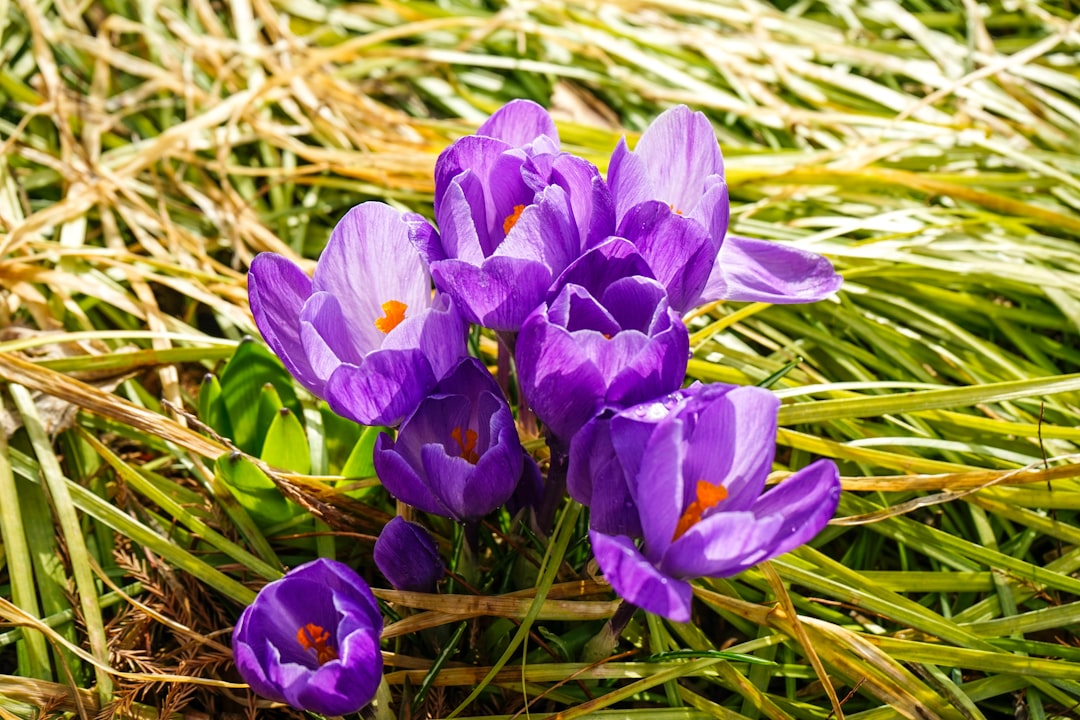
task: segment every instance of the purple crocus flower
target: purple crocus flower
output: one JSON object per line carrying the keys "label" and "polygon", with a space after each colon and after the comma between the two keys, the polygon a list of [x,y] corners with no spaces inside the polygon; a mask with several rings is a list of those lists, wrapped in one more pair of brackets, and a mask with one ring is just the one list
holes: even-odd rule
{"label": "purple crocus flower", "polygon": [[264,697],[288,704],[298,709],[334,716],[343,715],[360,710],[374,698],[382,673],[382,658],[379,646],[382,629],[382,619],[375,599],[366,583],[348,566],[334,560],[318,559],[294,569],[280,579],[265,586],[250,606],[244,610],[233,632],[233,648],[236,667],[253,691]]}
{"label": "purple crocus flower", "polygon": [[435,215],[441,235],[425,230],[415,240],[429,262],[436,286],[450,295],[467,320],[500,331],[517,331],[526,315],[541,303],[552,281],[589,245],[595,244],[614,232],[614,210],[608,188],[594,165],[568,153],[560,153],[556,128],[545,110],[531,101],[517,100],[502,107],[475,134],[458,140],[440,155],[435,168]]}
{"label": "purple crocus flower", "polygon": [[440,383],[401,426],[396,441],[384,434],[376,442],[373,459],[377,474],[385,488],[398,499],[424,511],[461,521],[477,520],[506,502],[514,492],[522,475],[526,460],[511,411],[498,386],[486,368],[475,358],[465,358]]}
{"label": "purple crocus flower", "polygon": [[685,375],[689,351],[688,333],[678,313],[669,307],[664,287],[653,278],[649,267],[628,241],[616,237],[586,253],[565,271],[548,294],[548,300],[526,319],[516,342],[516,364],[526,403],[557,437],[567,440],[586,422],[606,407],[621,408],[672,392],[679,387]]}
{"label": "purple crocus flower", "polygon": [[374,560],[377,567],[395,589],[419,592],[433,592],[438,581],[443,577],[445,568],[439,556],[435,540],[424,526],[406,520],[400,516],[395,516],[384,528],[374,546]]}
{"label": "purple crocus flower", "polygon": [[[795,473],[778,486],[762,494],[775,451],[778,398],[762,388],[700,384],[663,399],[624,410],[611,419],[610,438],[639,517],[644,544],[639,548],[628,535],[609,535],[594,529],[590,533],[595,557],[615,591],[626,600],[656,614],[681,622],[689,621],[692,593],[690,578],[730,576],[810,541],[825,525],[838,505],[841,490],[836,464],[823,459]],[[603,496],[613,488],[594,484],[591,489],[591,502],[602,505],[611,501]]]}
{"label": "purple crocus flower", "polygon": [[617,234],[634,242],[669,292],[672,306],[682,312],[713,300],[757,301],[775,303],[799,303],[819,300],[836,291],[843,282],[828,260],[817,254],[780,244],[728,235],[729,205],[722,155],[711,124],[703,114],[679,105],[662,113],[645,131],[632,152],[623,138],[612,154],[608,175],[619,224]]}
{"label": "purple crocus flower", "polygon": [[259,331],[296,379],[314,394],[325,399],[336,413],[366,425],[395,425],[414,409],[436,382],[465,352],[465,326],[448,297],[430,292],[431,281],[420,254],[410,240],[410,227],[415,235],[431,228],[417,216],[404,215],[385,204],[370,202],[352,208],[336,226],[311,278],[284,256],[263,252],[253,260],[249,275],[249,300]]}

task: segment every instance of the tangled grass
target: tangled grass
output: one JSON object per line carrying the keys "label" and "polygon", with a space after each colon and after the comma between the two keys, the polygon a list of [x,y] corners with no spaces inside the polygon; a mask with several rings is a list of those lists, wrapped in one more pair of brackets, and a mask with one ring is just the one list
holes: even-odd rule
{"label": "tangled grass", "polygon": [[[327,4],[306,0],[19,0],[0,3],[0,377],[6,384],[1,441],[0,717],[286,717],[255,702],[232,671],[227,631],[256,587],[317,552],[370,567],[371,542],[394,507],[378,487],[345,495],[324,449],[314,451],[311,473],[275,473],[281,491],[317,518],[266,531],[253,522],[212,469],[229,442],[204,432],[193,415],[202,375],[219,369],[252,328],[243,275],[254,253],[271,250],[311,262],[348,206],[374,198],[430,215],[431,171],[437,152],[511,97],[529,97],[553,109],[565,144],[602,166],[620,134],[633,135],[665,106],[686,102],[714,119],[726,158],[734,230],[826,253],[847,278],[837,300],[802,306],[716,304],[691,317],[694,379],[755,384],[782,373],[773,386],[783,398],[778,475],[821,455],[838,460],[845,490],[838,518],[815,543],[735,578],[698,583],[699,615],[690,626],[639,616],[618,640],[602,637],[613,596],[590,574],[583,519],[570,507],[546,556],[504,515],[491,520],[502,540],[487,549],[484,594],[378,592],[397,619],[387,627],[387,678],[398,717],[693,719],[1070,718],[1080,706],[1080,454],[1080,154],[1080,20],[1072,2],[937,0],[766,3],[760,0],[631,0],[498,3],[462,0]],[[433,526],[448,544],[455,530]]]}

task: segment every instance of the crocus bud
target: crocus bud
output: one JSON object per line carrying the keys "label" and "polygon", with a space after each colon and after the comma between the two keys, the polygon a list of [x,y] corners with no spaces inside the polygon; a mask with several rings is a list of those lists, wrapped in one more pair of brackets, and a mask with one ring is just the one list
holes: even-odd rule
{"label": "crocus bud", "polygon": [[237,669],[254,692],[269,699],[286,703],[298,709],[333,716],[345,715],[360,710],[374,698],[382,673],[382,658],[379,645],[382,628],[382,619],[375,599],[366,583],[346,565],[329,559],[317,559],[294,569],[280,579],[265,586],[250,606],[244,610],[233,632],[233,649]]}
{"label": "crocus bud", "polygon": [[376,441],[373,462],[380,481],[397,499],[425,511],[460,521],[477,520],[505,503],[514,492],[522,475],[524,456],[512,413],[497,384],[484,366],[475,358],[465,358],[450,372],[402,425],[395,440],[384,434]]}
{"label": "crocus bud", "polygon": [[377,567],[395,589],[406,591],[433,592],[445,569],[439,556],[435,540],[424,527],[396,516],[384,527],[374,547],[374,560]]}

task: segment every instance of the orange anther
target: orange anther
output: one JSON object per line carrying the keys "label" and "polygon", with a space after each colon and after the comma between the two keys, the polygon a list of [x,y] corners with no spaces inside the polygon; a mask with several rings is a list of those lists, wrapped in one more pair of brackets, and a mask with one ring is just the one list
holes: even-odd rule
{"label": "orange anther", "polygon": [[696,487],[695,498],[685,510],[677,523],[673,538],[673,542],[682,536],[701,520],[704,513],[717,505],[729,496],[726,489],[723,485],[715,485],[704,480],[699,480]]}
{"label": "orange anther", "polygon": [[526,206],[524,205],[514,205],[513,212],[504,219],[503,228],[505,234],[508,234],[520,218],[521,215]]}
{"label": "orange anther", "polygon": [[457,443],[460,448],[459,456],[465,459],[470,463],[475,465],[479,460],[479,454],[475,448],[478,437],[477,432],[471,429],[466,429],[463,440],[461,427],[455,427],[450,434],[452,439]]}
{"label": "orange anther", "polygon": [[375,319],[375,325],[377,329],[385,334],[391,331],[405,319],[405,313],[407,309],[407,305],[396,300],[390,300],[381,305],[385,317]]}
{"label": "orange anther", "polygon": [[308,623],[297,631],[297,640],[305,650],[315,650],[317,661],[321,665],[338,658],[337,652],[328,644],[331,638],[329,632],[320,626],[313,623]]}

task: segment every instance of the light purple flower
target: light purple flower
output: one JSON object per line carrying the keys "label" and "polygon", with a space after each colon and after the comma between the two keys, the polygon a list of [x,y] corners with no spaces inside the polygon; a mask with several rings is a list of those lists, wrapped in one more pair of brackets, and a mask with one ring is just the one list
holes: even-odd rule
{"label": "light purple flower", "polygon": [[682,312],[714,300],[757,301],[775,303],[799,303],[820,300],[836,291],[843,282],[828,260],[819,255],[777,243],[728,236],[729,202],[722,155],[711,124],[703,114],[679,105],[662,113],[645,131],[632,152],[623,138],[612,154],[608,175],[619,224],[617,234],[632,241],[649,263],[658,279],[667,286],[672,307]]}
{"label": "light purple flower", "polygon": [[448,297],[431,293],[430,277],[409,235],[423,234],[426,223],[380,203],[368,202],[352,208],[336,226],[311,278],[288,259],[268,252],[255,257],[249,273],[249,299],[256,323],[269,345],[303,386],[329,403],[334,412],[366,425],[394,425],[413,410],[438,379],[465,353],[465,325]]}
{"label": "light purple flower", "polygon": [[237,669],[256,694],[307,711],[334,716],[357,712],[373,699],[382,675],[382,658],[379,646],[382,629],[382,619],[375,599],[366,583],[349,567],[333,560],[319,559],[295,568],[282,578],[265,586],[250,606],[244,610],[233,632],[233,649]]}
{"label": "light purple flower", "polygon": [[526,460],[511,411],[498,386],[485,367],[475,358],[465,358],[445,377],[402,425],[395,440],[384,434],[377,439],[373,458],[376,471],[385,488],[398,499],[422,510],[460,521],[477,520],[505,503],[514,492],[522,475]]}
{"label": "light purple flower", "polygon": [[678,313],[669,307],[664,287],[652,277],[648,266],[627,240],[615,238],[587,252],[564,272],[550,292],[546,303],[538,308],[525,320],[517,340],[516,365],[526,403],[555,435],[567,441],[583,424],[606,407],[621,408],[672,392],[680,386],[685,375],[689,351],[688,333]]}
{"label": "light purple flower", "polygon": [[723,158],[711,124],[703,114],[681,105],[667,110],[656,118],[641,136],[633,152],[622,138],[611,156],[608,179],[616,207],[617,220],[621,223],[635,206],[657,200],[667,206],[672,213],[699,222],[714,238],[718,248],[727,230],[729,208]]}
{"label": "light purple flower", "polygon": [[568,153],[560,153],[556,128],[544,109],[530,101],[514,101],[501,108],[474,135],[461,138],[440,155],[435,170],[435,215],[440,234],[424,230],[414,238],[431,267],[436,286],[451,296],[467,320],[498,330],[516,332],[525,316],[540,303],[552,281],[588,246],[599,242],[614,231],[614,210],[607,187],[594,165]]}
{"label": "light purple flower", "polygon": [[424,526],[406,520],[400,516],[395,516],[383,529],[375,543],[373,557],[377,567],[395,589],[419,592],[433,592],[438,581],[443,577],[445,569],[439,555],[435,540]]}
{"label": "light purple flower", "polygon": [[[776,487],[762,495],[775,451],[778,398],[762,388],[700,384],[653,402],[641,404],[618,413],[610,422],[610,438],[640,522],[644,542],[640,549],[628,535],[609,535],[594,529],[590,534],[596,558],[615,591],[626,600],[656,614],[681,622],[689,621],[692,592],[689,580],[698,577],[723,577],[733,575],[809,541],[825,526],[839,502],[840,488],[836,464],[823,459],[795,473]],[[604,493],[622,494],[621,488],[593,483],[590,502],[601,505],[610,501]]]}

